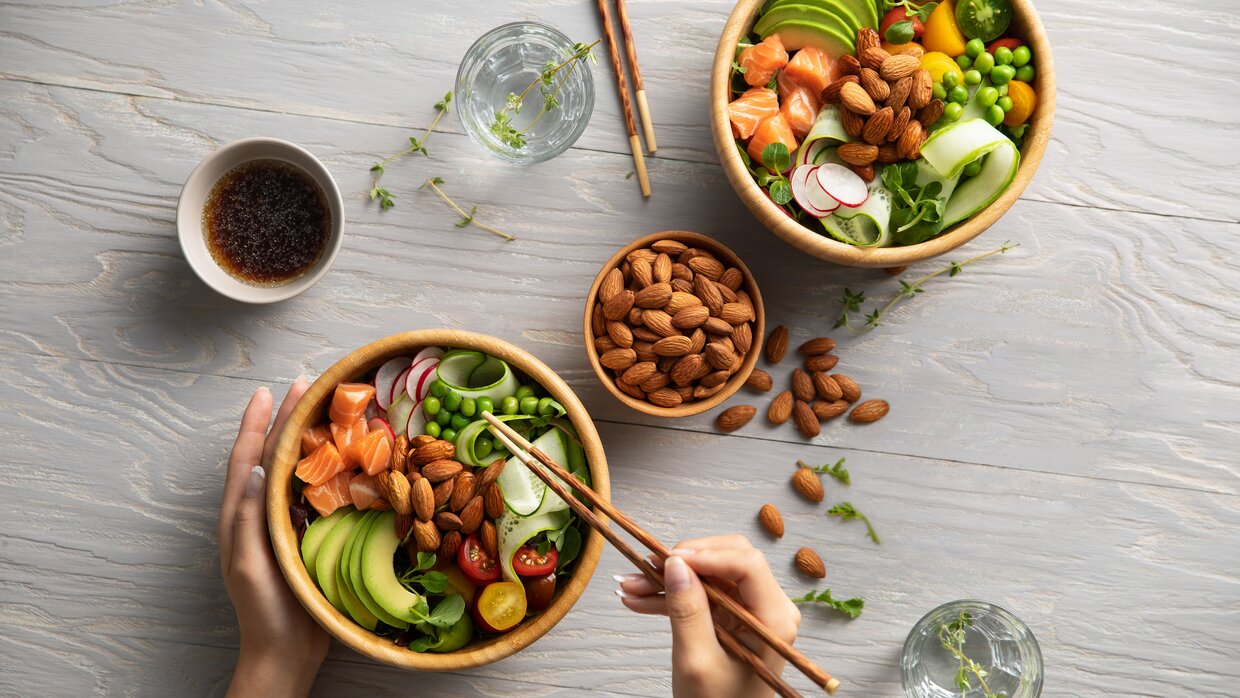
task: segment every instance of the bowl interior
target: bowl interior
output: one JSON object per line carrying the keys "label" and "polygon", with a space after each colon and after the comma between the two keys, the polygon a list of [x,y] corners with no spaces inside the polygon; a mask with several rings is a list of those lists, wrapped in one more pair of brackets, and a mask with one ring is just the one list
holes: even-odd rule
{"label": "bowl interior", "polygon": [[609,477],[601,442],[586,410],[569,386],[544,364],[517,346],[486,335],[454,330],[417,330],[383,338],[354,351],[332,366],[313,383],[290,416],[269,467],[268,518],[273,547],[282,570],[295,595],[316,620],[336,638],[358,652],[390,665],[419,670],[444,671],[476,667],[507,657],[537,640],[564,616],[584,591],[602,553],[603,537],[591,530],[568,583],[559,588],[549,609],[506,634],[446,654],[416,653],[394,645],[392,640],[367,631],[333,607],[310,578],[301,559],[298,540],[289,514],[292,476],[300,454],[300,436],[303,430],[320,420],[337,384],[358,377],[389,359],[410,353],[415,348],[434,346],[471,349],[486,352],[507,362],[546,388],[555,399],[564,405],[585,449],[595,491],[609,498]]}
{"label": "bowl interior", "polygon": [[1016,177],[1004,193],[987,207],[928,241],[909,246],[878,248],[863,248],[842,243],[808,228],[791,219],[769,199],[753,180],[740,158],[729,125],[726,108],[730,98],[729,82],[736,44],[751,28],[765,0],[739,0],[723,29],[712,71],[711,119],[716,148],[726,175],[742,201],[766,227],[795,248],[819,258],[850,266],[867,267],[900,266],[937,256],[964,244],[983,232],[1003,215],[1019,197],[1034,175],[1049,140],[1055,104],[1055,73],[1049,42],[1031,0],[1012,0],[1014,16],[1010,33],[1022,38],[1031,48],[1036,69],[1035,85],[1038,101],[1021,149],[1021,161]]}
{"label": "bowl interior", "polygon": [[[746,381],[756,365],[765,335],[765,316],[762,297],[753,274],[740,258],[727,247],[710,237],[686,231],[662,231],[638,239],[622,248],[604,264],[587,295],[584,316],[584,332],[587,356],[596,375],[609,392],[622,403],[640,412],[656,416],[677,418],[698,414],[714,408],[732,396]],[[707,250],[723,262],[740,270],[743,276],[743,289],[748,292],[754,305],[753,343],[739,371],[730,378],[722,390],[709,398],[666,408],[632,397],[619,389],[612,374],[602,366],[595,348],[592,321],[599,289],[607,272],[619,265],[629,253],[664,239],[676,240],[689,246]]]}
{"label": "bowl interior", "polygon": [[[309,152],[291,142],[270,138],[250,138],[228,144],[208,156],[192,171],[183,188],[177,206],[177,230],[183,253],[194,272],[211,288],[232,299],[249,303],[268,303],[283,300],[297,295],[314,285],[329,269],[341,246],[344,226],[343,202],[336,184],[325,166]],[[331,232],[327,247],[316,265],[300,277],[278,286],[257,286],[240,281],[219,267],[208,249],[203,229],[203,212],[207,198],[218,180],[231,169],[243,163],[260,159],[282,160],[308,174],[324,193],[331,215]]]}

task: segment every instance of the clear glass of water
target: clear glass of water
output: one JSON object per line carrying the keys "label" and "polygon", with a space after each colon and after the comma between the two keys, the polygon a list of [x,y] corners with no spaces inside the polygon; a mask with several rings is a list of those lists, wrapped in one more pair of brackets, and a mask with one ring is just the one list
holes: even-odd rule
{"label": "clear glass of water", "polygon": [[1043,662],[1039,645],[1028,627],[1006,609],[987,602],[972,600],[960,600],[941,605],[923,616],[909,633],[901,652],[901,679],[904,692],[910,698],[986,698],[987,693],[978,677],[966,670],[964,675],[969,681],[969,688],[963,688],[957,684],[957,677],[966,664],[941,644],[940,629],[960,620],[962,612],[972,621],[962,625],[965,640],[959,647],[965,656],[985,670],[984,680],[990,695],[1001,695],[1007,698],[1037,698],[1041,693],[1043,678]]}
{"label": "clear glass of water", "polygon": [[516,163],[542,162],[563,153],[580,137],[588,122],[594,106],[594,88],[589,58],[579,60],[555,73],[553,86],[563,85],[556,97],[559,106],[538,116],[545,99],[538,84],[526,94],[520,113],[511,115],[513,128],[523,132],[526,144],[516,149],[492,133],[491,125],[511,94],[521,95],[540,75],[549,62],[561,63],[572,55],[574,42],[553,27],[533,22],[517,22],[499,26],[480,37],[468,50],[458,70],[455,88],[460,121],[470,138],[487,152],[501,159]]}

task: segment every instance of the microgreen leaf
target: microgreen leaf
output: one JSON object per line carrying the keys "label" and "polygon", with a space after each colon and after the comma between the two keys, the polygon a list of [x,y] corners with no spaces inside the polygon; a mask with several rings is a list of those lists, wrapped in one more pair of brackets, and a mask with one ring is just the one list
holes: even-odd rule
{"label": "microgreen leaf", "polygon": [[742,66],[737,62],[733,60],[732,64],[732,70],[740,74],[744,74],[748,71],[747,67]]}
{"label": "microgreen leaf", "polygon": [[843,467],[846,459],[842,457],[833,464],[826,464],[819,466],[811,466],[799,459],[796,466],[808,469],[817,474],[825,474],[829,475],[838,481],[845,485],[850,485],[850,475],[848,470]]}
{"label": "microgreen leaf", "polygon": [[762,164],[768,168],[771,172],[782,172],[786,170],[790,167],[790,154],[787,146],[782,143],[777,142],[767,145],[763,150],[761,156]]}
{"label": "microgreen leaf", "polygon": [[772,200],[777,204],[782,206],[788,203],[793,199],[789,181],[783,177],[770,184],[769,191]]}
{"label": "microgreen leaf", "polygon": [[852,618],[857,618],[863,610],[864,600],[858,597],[844,600],[837,600],[833,598],[831,590],[829,588],[819,592],[812,590],[800,597],[791,598],[792,603],[818,603],[823,604]]}
{"label": "microgreen leaf", "polygon": [[873,527],[866,516],[861,513],[850,502],[842,502],[830,508],[827,512],[827,516],[837,516],[843,521],[847,521],[857,519],[865,523],[869,537],[877,544],[882,544]]}

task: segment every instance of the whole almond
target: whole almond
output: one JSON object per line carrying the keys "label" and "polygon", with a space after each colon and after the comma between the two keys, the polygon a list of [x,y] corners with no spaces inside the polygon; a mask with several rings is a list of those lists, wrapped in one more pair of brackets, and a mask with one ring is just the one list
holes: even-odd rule
{"label": "whole almond", "polygon": [[805,438],[813,438],[819,435],[820,431],[820,426],[819,421],[807,403],[801,400],[796,400],[794,404],[793,413],[793,419],[796,426]]}
{"label": "whole almond", "polygon": [[622,382],[617,382],[615,385],[620,391],[638,400],[646,400],[647,393],[639,386],[635,386],[631,384]]}
{"label": "whole almond", "polygon": [[812,381],[816,393],[824,400],[828,402],[833,402],[842,398],[842,390],[832,377],[822,372],[815,372],[812,376]]}
{"label": "whole almond", "polygon": [[388,482],[388,500],[398,515],[409,515],[413,513],[413,509],[411,497],[412,493],[412,487],[405,476],[393,471],[385,471],[376,476],[376,480],[382,479]]}
{"label": "whole almond", "polygon": [[940,119],[944,111],[944,103],[938,99],[933,99],[918,111],[918,120],[924,127],[928,128]]}
{"label": "whole almond", "polygon": [[390,499],[390,491],[388,473],[384,472],[379,474],[373,478],[373,483],[377,492],[379,497],[386,499]]}
{"label": "whole almond", "polygon": [[749,307],[739,302],[733,303],[725,303],[719,313],[719,317],[730,325],[735,326],[749,321],[753,319],[752,313]]}
{"label": "whole almond", "polygon": [[712,281],[718,281],[724,272],[724,266],[716,259],[712,256],[706,255],[691,258],[686,264],[692,271],[703,276]]}
{"label": "whole almond", "polygon": [[690,338],[683,335],[674,335],[676,336],[666,337],[654,343],[653,350],[655,354],[662,356],[679,357],[689,353],[692,342]]}
{"label": "whole almond", "polygon": [[590,323],[591,333],[596,337],[604,336],[606,319],[603,314],[604,305],[601,301],[596,304],[590,319]]}
{"label": "whole almond", "polygon": [[866,27],[859,30],[857,35],[857,39],[855,43],[857,56],[859,56],[865,51],[869,49],[879,47],[881,43],[881,39],[878,33],[872,28]]}
{"label": "whole almond", "polygon": [[380,497],[373,500],[369,507],[369,510],[374,511],[386,511],[392,508],[389,500],[388,499]]}
{"label": "whole almond", "polygon": [[679,330],[672,324],[672,316],[660,309],[645,310],[642,316],[642,322],[649,328],[655,332],[657,336],[648,341],[656,341],[663,337],[679,334]]}
{"label": "whole almond", "polygon": [[432,522],[415,521],[413,531],[415,544],[418,550],[422,552],[433,552],[437,551],[441,542],[439,531]]}
{"label": "whole almond", "polygon": [[403,434],[396,437],[393,445],[389,464],[389,468],[393,471],[402,474],[407,473],[408,458],[410,450],[407,436]]}
{"label": "whole almond", "polygon": [[861,85],[848,82],[841,87],[840,96],[840,102],[845,109],[861,116],[868,116],[876,112],[876,106],[873,100]]}
{"label": "whole almond", "polygon": [[482,548],[487,554],[493,558],[498,557],[498,541],[497,530],[494,524],[490,521],[486,521],[481,524],[480,536]]}
{"label": "whole almond", "polygon": [[699,353],[703,351],[706,341],[706,334],[702,328],[696,328],[691,334],[689,338],[690,340],[688,352],[692,353]]}
{"label": "whole almond", "polygon": [[498,519],[503,515],[505,504],[502,492],[496,483],[489,483],[483,491],[484,509],[487,516],[493,519]]}
{"label": "whole almond", "polygon": [[794,397],[791,391],[785,390],[777,395],[772,401],[768,408],[767,417],[769,422],[775,425],[780,425],[787,421],[791,416],[793,409],[794,401]]}
{"label": "whole almond", "polygon": [[653,261],[657,254],[656,250],[644,248],[640,248],[632,251],[626,256],[626,260],[631,263],[641,260],[649,262]]}
{"label": "whole almond", "polygon": [[704,387],[710,388],[726,382],[732,374],[730,370],[717,370],[700,379],[699,384]]}
{"label": "whole almond", "polygon": [[434,437],[424,434],[420,434],[410,439],[410,447],[412,451],[423,446],[438,440]]}
{"label": "whole almond", "polygon": [[644,310],[640,308],[635,307],[631,308],[624,322],[633,327],[641,326]]}
{"label": "whole almond", "polygon": [[698,374],[705,362],[705,357],[700,354],[689,354],[679,359],[672,367],[669,373],[671,382],[679,386],[683,386],[688,385],[697,379]]}
{"label": "whole almond", "polygon": [[879,164],[890,164],[901,161],[895,146],[890,144],[886,144],[879,147],[876,162]]}
{"label": "whole almond", "polygon": [[769,374],[762,369],[754,368],[745,382],[746,387],[762,392],[767,392],[772,388],[773,382]]}
{"label": "whole almond", "polygon": [[685,292],[675,291],[664,309],[670,314],[675,315],[684,309],[702,305],[702,301],[694,294]]}
{"label": "whole almond", "polygon": [[732,432],[742,427],[750,421],[755,415],[757,411],[755,407],[748,405],[735,405],[726,409],[719,414],[716,420],[716,425],[721,431],[728,432]]}
{"label": "whole almond", "polygon": [[840,108],[840,114],[845,131],[851,138],[859,138],[863,132],[866,121],[864,117],[845,108]]}
{"label": "whole almond", "polygon": [[458,515],[447,511],[437,513],[432,520],[441,531],[456,531],[460,529],[462,524],[461,520]]}
{"label": "whole almond", "polygon": [[924,48],[916,43],[910,42],[908,43],[894,46],[890,51],[894,55],[910,55],[916,57],[919,61],[924,56],[925,52]]}
{"label": "whole almond", "polygon": [[598,296],[599,300],[605,303],[619,293],[624,290],[624,281],[622,272],[617,268],[613,268],[606,273],[599,287]]}
{"label": "whole almond", "polygon": [[437,552],[437,558],[441,560],[454,560],[462,542],[461,534],[457,531],[449,531],[442,536],[441,544]]}
{"label": "whole almond", "polygon": [[814,551],[807,547],[802,547],[795,553],[794,562],[797,569],[802,573],[809,577],[817,579],[825,578],[826,574],[825,564],[819,555]]}
{"label": "whole almond", "polygon": [[876,102],[881,102],[887,99],[890,93],[890,88],[887,82],[879,76],[877,72],[869,68],[862,68],[859,75],[859,83],[866,92]]}
{"label": "whole almond", "polygon": [[[820,96],[821,101],[825,104],[832,104],[840,102],[842,89],[844,85],[849,83],[856,84],[860,84],[860,79],[858,74],[855,73],[851,74],[845,74],[833,81],[823,90]],[[855,64],[855,57],[853,61]]]}
{"label": "whole almond", "polygon": [[432,490],[434,498],[433,503],[433,509],[438,509],[445,506],[449,503],[454,488],[455,478],[449,479],[432,486]]}
{"label": "whole almond", "polygon": [[768,336],[765,346],[765,357],[768,363],[774,365],[779,363],[784,356],[788,347],[788,331],[785,325],[782,324],[775,327]]}
{"label": "whole almond", "polygon": [[631,348],[618,348],[608,350],[599,356],[600,364],[607,368],[614,370],[624,370],[634,365],[637,361],[637,354],[635,350]]}
{"label": "whole almond", "polygon": [[704,354],[708,364],[715,369],[724,370],[729,369],[735,359],[736,355],[732,349],[726,344],[719,342],[711,342],[706,345]]}
{"label": "whole almond", "polygon": [[654,252],[666,254],[670,256],[675,256],[684,252],[688,248],[685,244],[673,239],[662,239],[651,244],[651,248]]}
{"label": "whole almond", "polygon": [[857,405],[852,411],[849,416],[850,421],[858,423],[871,423],[877,421],[887,414],[889,410],[889,406],[887,402],[883,400],[868,400]]}
{"label": "whole almond", "polygon": [[799,400],[809,402],[814,398],[815,390],[813,381],[808,373],[798,367],[793,372],[791,378],[791,385],[794,396]]}
{"label": "whole almond", "polygon": [[482,522],[484,513],[484,504],[482,496],[474,496],[462,509],[458,514],[462,523],[461,530],[464,535],[470,534],[476,531]]}
{"label": "whole almond", "polygon": [[891,54],[879,47],[873,47],[862,50],[859,47],[858,54],[858,58],[862,66],[878,71],[882,74],[882,67],[886,62],[892,58]]}
{"label": "whole almond", "polygon": [[[693,294],[693,285],[691,279],[674,278],[669,282],[674,292]],[[667,312],[671,313],[670,308]]]}
{"label": "whole almond", "polygon": [[744,356],[748,354],[752,348],[752,343],[753,337],[750,323],[744,323],[734,327],[730,336],[736,350],[740,355]]}
{"label": "whole almond", "polygon": [[703,383],[699,383],[693,390],[692,397],[696,399],[705,399],[711,397],[724,389],[726,386],[723,382],[713,386],[708,386]]}
{"label": "whole almond", "polygon": [[449,508],[453,511],[458,511],[464,507],[475,494],[476,482],[475,477],[472,473],[466,472],[462,472],[456,476],[452,495],[449,501]]}
{"label": "whole almond", "polygon": [[635,303],[635,295],[633,291],[625,289],[615,294],[614,296],[603,303],[603,317],[608,320],[619,321],[625,318]]}
{"label": "whole almond", "polygon": [[634,303],[638,308],[648,309],[663,308],[670,301],[673,292],[669,283],[656,283],[643,288],[634,295]]}
{"label": "whole almond", "polygon": [[899,109],[887,138],[887,142],[892,142],[897,141],[900,134],[904,131],[912,117],[912,113],[908,105]]}
{"label": "whole almond", "polygon": [[734,326],[720,317],[710,317],[701,325],[701,329],[705,330],[708,334],[721,335],[731,335]]}
{"label": "whole almond", "polygon": [[671,272],[672,263],[669,256],[665,253],[659,253],[652,264],[653,281],[658,282],[668,282],[672,279]]}
{"label": "whole almond", "polygon": [[644,288],[654,283],[653,276],[653,269],[651,261],[643,259],[639,259],[632,262],[631,272],[633,277],[633,281],[637,288]]}
{"label": "whole almond", "polygon": [[858,165],[868,165],[872,163],[876,160],[878,154],[878,150],[877,146],[867,143],[857,142],[848,142],[840,145],[837,149],[837,155],[847,163]]}
{"label": "whole almond", "polygon": [[462,464],[454,460],[444,459],[431,462],[422,467],[420,472],[423,477],[427,479],[432,483],[438,483],[452,479],[462,472],[463,468]]}
{"label": "whole almond", "polygon": [[820,421],[826,421],[837,417],[848,411],[851,404],[842,399],[831,402],[819,400],[811,404],[811,409]]}
{"label": "whole almond", "polygon": [[837,373],[830,376],[840,388],[842,392],[842,398],[849,403],[855,403],[860,399],[861,393],[861,388],[855,381],[846,375]]}
{"label": "whole almond", "polygon": [[925,130],[919,121],[911,121],[907,126],[897,143],[897,151],[902,159],[917,159],[920,155],[920,147],[925,138]]}
{"label": "whole almond", "polygon": [[798,353],[805,355],[815,355],[824,354],[832,351],[837,347],[837,343],[833,338],[827,337],[816,337],[801,344],[797,349]]}
{"label": "whole almond", "polygon": [[[594,338],[594,346],[597,353],[601,354],[617,347],[616,343],[611,338],[605,334]],[[605,326],[603,331],[605,332]]]}
{"label": "whole almond", "polygon": [[889,107],[884,107],[874,113],[867,121],[862,133],[862,137],[866,142],[876,146],[885,143],[893,126],[894,120],[893,110]]}
{"label": "whole almond", "polygon": [[932,98],[933,94],[933,80],[928,70],[920,68],[912,74],[913,81],[911,89],[908,96],[908,104],[913,109],[920,109],[928,104]]}
{"label": "whole almond", "polygon": [[710,312],[708,308],[702,305],[698,305],[685,308],[672,316],[671,321],[673,328],[680,330],[690,330],[700,326],[710,317]]}
{"label": "whole almond", "polygon": [[397,514],[395,518],[395,531],[399,540],[405,541],[411,533],[416,520],[414,516],[408,515]]}
{"label": "whole almond", "polygon": [[833,354],[819,354],[821,355],[807,357],[805,361],[805,366],[806,370],[812,373],[830,371],[839,363],[839,357]]}
{"label": "whole almond", "polygon": [[818,476],[812,470],[799,466],[794,473],[791,480],[793,488],[806,500],[816,503],[823,501],[825,494],[822,484]]}
{"label": "whole almond", "polygon": [[773,505],[768,503],[763,505],[760,509],[758,517],[761,524],[771,535],[777,538],[782,538],[785,531],[784,523],[780,511]]}
{"label": "whole almond", "polygon": [[[659,371],[641,383],[640,388],[642,391],[651,392],[665,387],[671,383],[669,372]],[[644,399],[644,394],[641,398]]]}
{"label": "whole almond", "polygon": [[429,480],[421,477],[412,483],[411,494],[411,502],[414,514],[419,521],[430,521],[435,511],[435,499],[432,486]]}
{"label": "whole almond", "polygon": [[647,361],[635,364],[629,368],[620,376],[620,380],[631,385],[639,385],[657,371],[656,363]]}
{"label": "whole almond", "polygon": [[607,334],[617,346],[627,348],[632,346],[634,339],[632,332],[629,326],[621,322],[608,321],[606,325],[606,330]]}
{"label": "whole almond", "polygon": [[718,281],[721,285],[730,290],[735,291],[739,289],[744,280],[742,272],[737,267],[728,267],[724,272]]}
{"label": "whole almond", "polygon": [[879,71],[881,78],[888,81],[896,81],[913,75],[921,70],[919,58],[911,55],[902,54],[891,56],[884,60]]}
{"label": "whole almond", "polygon": [[477,487],[481,489],[494,482],[502,472],[507,462],[501,458],[495,460],[486,467],[480,469],[477,483]]}
{"label": "whole almond", "polygon": [[669,388],[664,388],[647,393],[646,399],[653,404],[659,407],[666,408],[670,408],[678,406],[684,401],[684,397],[676,390]]}
{"label": "whole almond", "polygon": [[860,63],[855,55],[845,54],[837,61],[836,65],[838,73],[842,75],[857,75],[861,67]]}
{"label": "whole almond", "polygon": [[868,183],[873,181],[875,174],[874,164],[861,166],[857,165],[848,165],[848,168]]}
{"label": "whole almond", "polygon": [[422,466],[437,460],[452,459],[455,454],[455,447],[451,442],[442,440],[434,440],[416,448],[411,455],[410,459],[412,463],[418,466]]}
{"label": "whole almond", "polygon": [[709,279],[702,275],[697,275],[693,281],[695,294],[709,311],[711,315],[718,315],[724,303],[723,298],[717,286]]}
{"label": "whole almond", "polygon": [[682,402],[691,400],[696,397],[696,393],[700,386],[685,386],[683,387],[678,387],[672,390],[678,394]]}
{"label": "whole almond", "polygon": [[691,281],[693,277],[693,273],[686,265],[677,262],[673,262],[671,269],[672,280],[676,280]]}

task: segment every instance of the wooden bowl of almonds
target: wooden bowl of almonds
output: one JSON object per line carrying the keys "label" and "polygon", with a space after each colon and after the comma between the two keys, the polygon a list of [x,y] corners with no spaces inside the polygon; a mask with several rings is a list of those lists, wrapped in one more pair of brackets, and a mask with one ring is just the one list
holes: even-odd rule
{"label": "wooden bowl of almonds", "polygon": [[761,295],[749,269],[730,249],[707,236],[685,231],[664,231],[643,237],[620,249],[602,268],[587,296],[584,317],[584,334],[589,361],[603,385],[622,403],[645,414],[663,417],[682,417],[706,412],[726,400],[744,384],[757,362],[766,326]]}

